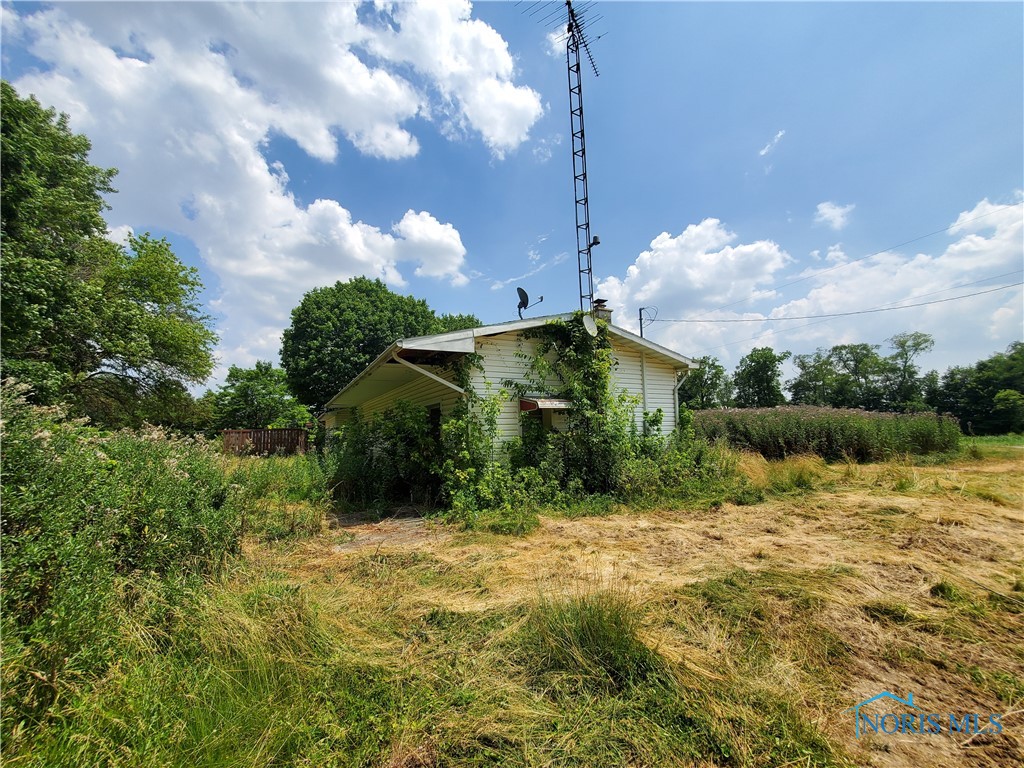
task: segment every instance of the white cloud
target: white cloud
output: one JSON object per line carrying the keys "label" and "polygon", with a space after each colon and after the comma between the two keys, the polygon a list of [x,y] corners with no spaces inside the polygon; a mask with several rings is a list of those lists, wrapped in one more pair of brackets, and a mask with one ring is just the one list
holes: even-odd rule
{"label": "white cloud", "polygon": [[552,58],[564,58],[566,55],[566,44],[567,36],[564,28],[559,28],[549,32],[545,38],[545,50]]}
{"label": "white cloud", "polygon": [[191,238],[223,289],[214,306],[224,317],[220,324],[222,365],[275,358],[289,311],[309,288],[360,275],[382,278],[394,286],[404,285],[406,264],[419,276],[465,285],[465,250],[458,229],[426,212],[409,210],[389,231],[357,219],[337,200],[319,199],[307,205],[294,198],[286,166],[263,157],[267,142],[276,135],[292,139],[306,153],[325,162],[337,161],[341,137],[363,154],[390,160],[416,155],[420,144],[404,124],[413,117],[446,116],[476,133],[497,157],[519,146],[543,111],[535,91],[513,83],[514,62],[502,37],[482,22],[471,19],[468,2],[379,5],[380,14],[393,14],[394,25],[361,18],[356,4],[67,4],[30,13],[4,8],[4,42],[18,41],[51,69],[27,73],[13,85],[70,114],[73,129],[91,137],[95,165],[120,167],[109,218],[114,236],[152,226]]}
{"label": "white cloud", "polygon": [[[889,251],[813,278],[805,295],[777,305],[770,313],[774,316],[818,315],[947,299],[1018,282],[1024,255],[1024,205],[995,206],[985,199],[973,208],[960,214],[949,232],[961,236],[936,254],[918,253],[910,256]],[[1021,334],[1023,309],[1020,287],[975,297],[910,309],[855,316],[794,330],[784,336],[790,343],[830,345],[852,341],[880,341],[900,331],[919,330],[936,335],[938,353],[972,362],[1000,349]]]}
{"label": "white cloud", "polygon": [[539,139],[536,141],[532,151],[533,156],[541,163],[545,163],[552,159],[554,148],[560,146],[562,141],[562,134],[555,133],[548,137]]}
{"label": "white cloud", "polygon": [[[607,277],[597,282],[597,294],[607,299],[616,312],[616,324],[635,329],[639,306],[658,306],[661,319],[676,319],[708,313],[709,317],[723,316],[723,312],[716,308],[742,301],[772,281],[774,277],[792,259],[776,243],[765,240],[733,245],[738,238],[716,219],[706,219],[699,224],[688,226],[680,235],[674,236],[664,232],[651,242],[650,249],[641,253],[627,269],[624,277]],[[694,350],[694,326],[659,324],[657,334],[664,343],[685,353]],[[722,327],[701,326],[701,334],[707,333],[707,343],[721,336]]]}
{"label": "white cloud", "polygon": [[842,229],[849,223],[849,215],[855,207],[855,203],[843,206],[828,201],[818,204],[815,216],[814,223],[822,223],[827,225],[837,231]]}
{"label": "white cloud", "polygon": [[[402,239],[398,244],[400,259],[408,261],[419,261],[420,265],[415,271],[415,275],[439,278],[449,278],[453,286],[465,285],[469,280],[460,270],[463,264],[466,251],[458,231],[450,224],[442,224],[427,212],[415,213],[409,209],[398,224],[393,227],[393,231]],[[404,253],[408,254],[404,259],[400,256]]]}
{"label": "white cloud", "polygon": [[884,252],[859,261],[845,253],[840,243],[828,247],[825,269],[806,268],[792,287],[774,289],[764,287],[792,282],[779,273],[791,258],[770,240],[735,246],[736,237],[713,218],[687,228],[681,236],[660,235],[627,269],[624,276],[601,279],[597,288],[615,310],[617,324],[636,330],[637,308],[656,305],[659,319],[752,320],[744,323],[655,323],[645,329],[646,336],[688,355],[718,355],[729,367],[754,346],[771,346],[801,353],[842,343],[882,343],[897,332],[918,330],[934,335],[937,349],[922,365],[943,370],[950,365],[971,364],[1019,339],[1024,325],[1024,300],[1020,286],[955,301],[886,312],[804,321],[768,322],[768,318],[815,316],[952,298],[1020,282],[1024,251],[1024,205],[1018,192],[1016,204],[1000,206],[985,200],[959,215],[949,231],[956,238],[934,254]]}
{"label": "white cloud", "polygon": [[452,0],[448,2],[400,3],[391,7],[397,29],[386,27],[375,31],[368,41],[371,51],[392,61],[409,63],[432,80],[447,104],[457,105],[456,126],[466,123],[478,132],[497,157],[502,157],[527,139],[530,128],[544,113],[539,94],[527,87],[513,85],[514,62],[506,43],[496,31],[482,22],[470,18],[471,4],[466,0]]}
{"label": "white cloud", "polygon": [[106,234],[107,239],[114,243],[121,245],[125,245],[128,243],[129,237],[134,234],[133,228],[128,225],[122,225],[109,230]]}
{"label": "white cloud", "polygon": [[764,157],[773,151],[785,135],[786,131],[784,130],[779,130],[775,136],[758,152],[759,156]]}

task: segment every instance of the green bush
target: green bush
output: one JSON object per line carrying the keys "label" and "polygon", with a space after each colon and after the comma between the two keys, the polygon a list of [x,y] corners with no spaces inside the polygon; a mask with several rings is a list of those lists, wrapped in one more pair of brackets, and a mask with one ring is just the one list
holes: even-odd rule
{"label": "green bush", "polygon": [[726,409],[701,411],[694,414],[694,427],[697,434],[711,442],[722,441],[734,448],[758,452],[770,461],[796,455],[815,454],[828,461],[851,460],[866,462],[883,460],[899,454],[921,455],[957,450],[961,434],[955,418],[926,413],[899,414],[801,406],[759,409]]}
{"label": "green bush", "polygon": [[436,469],[440,456],[438,440],[432,432],[427,408],[400,401],[391,408],[367,420],[357,412],[339,433],[331,436],[326,450],[333,472],[330,482],[339,500],[354,507],[378,509],[394,503],[434,504],[439,492]]}
{"label": "green bush", "polygon": [[116,656],[118,629],[126,610],[139,601],[143,583],[155,583],[168,594],[185,594],[187,581],[218,573],[227,555],[238,550],[237,515],[216,456],[202,440],[173,438],[158,430],[104,434],[79,422],[66,420],[60,409],[27,406],[23,389],[6,381],[2,387],[3,501],[2,619],[5,650],[14,649],[4,668],[4,726],[13,717],[39,715],[54,700],[59,690],[82,676],[100,673]]}

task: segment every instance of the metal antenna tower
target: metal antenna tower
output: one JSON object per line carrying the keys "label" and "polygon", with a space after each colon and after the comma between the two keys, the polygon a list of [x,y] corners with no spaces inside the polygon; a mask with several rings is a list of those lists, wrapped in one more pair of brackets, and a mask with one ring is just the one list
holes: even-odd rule
{"label": "metal antenna tower", "polygon": [[583,50],[596,77],[599,73],[593,59],[584,31],[585,23],[581,22],[570,0],[566,0],[567,18],[566,43],[573,158],[575,209],[581,311],[592,312],[594,295],[591,251],[594,246],[600,244],[599,238],[591,236],[590,226],[583,100],[580,50]]}

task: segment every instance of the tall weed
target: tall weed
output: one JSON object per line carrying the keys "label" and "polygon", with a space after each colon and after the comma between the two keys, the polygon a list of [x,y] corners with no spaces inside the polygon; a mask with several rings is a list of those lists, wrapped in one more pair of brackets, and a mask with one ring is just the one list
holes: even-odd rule
{"label": "tall weed", "polygon": [[845,409],[794,406],[757,409],[723,409],[699,411],[694,414],[694,427],[698,435],[712,442],[722,441],[737,449],[756,452],[771,460],[802,454],[815,454],[828,461],[854,460],[860,462],[880,461],[899,454],[923,455],[957,450],[961,435],[956,420],[951,417],[927,413],[909,414],[882,413]]}
{"label": "tall weed", "polygon": [[66,420],[61,410],[29,407],[19,386],[6,383],[2,386],[3,500],[2,618],[5,649],[16,649],[4,669],[4,731],[15,718],[40,716],[67,686],[102,672],[118,655],[118,629],[125,614],[138,600],[142,581],[164,582],[171,595],[179,584],[219,573],[227,556],[238,549],[237,517],[228,500],[228,487],[215,455],[202,440],[173,438],[156,429],[102,434],[80,422]]}

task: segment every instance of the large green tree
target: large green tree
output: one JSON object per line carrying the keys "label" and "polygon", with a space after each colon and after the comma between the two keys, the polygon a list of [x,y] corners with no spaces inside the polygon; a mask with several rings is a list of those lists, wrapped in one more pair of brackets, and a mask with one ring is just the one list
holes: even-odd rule
{"label": "large green tree", "polygon": [[735,402],[740,407],[771,407],[784,404],[786,400],[781,387],[781,363],[790,357],[789,351],[777,354],[769,347],[755,348],[740,360],[733,377],[736,389]]}
{"label": "large green tree", "polygon": [[281,358],[289,387],[300,402],[312,408],[321,407],[391,344],[397,339],[478,326],[481,322],[473,315],[435,315],[425,301],[391,292],[382,281],[356,277],[346,282],[338,282],[331,286],[316,288],[306,293],[298,307],[292,310],[290,327],[284,331]]}
{"label": "large green tree", "polygon": [[893,335],[888,341],[893,350],[887,359],[889,369],[885,375],[886,393],[889,407],[900,410],[914,410],[923,405],[923,391],[926,383],[920,375],[920,370],[915,361],[922,355],[930,352],[934,347],[934,340],[931,335],[921,332],[910,332]]}
{"label": "large green tree", "polygon": [[700,410],[731,406],[733,398],[734,388],[732,380],[716,357],[706,356],[696,360],[700,367],[687,373],[679,388],[679,396],[680,404],[692,410]]}
{"label": "large green tree", "polygon": [[257,361],[252,369],[231,366],[222,387],[213,394],[214,412],[213,423],[216,429],[236,429],[276,427],[301,427],[313,422],[309,411],[294,398],[289,390],[283,369],[272,367],[271,362]]}
{"label": "large green tree", "polygon": [[875,410],[920,410],[926,408],[923,393],[931,380],[921,376],[916,360],[935,346],[931,335],[919,332],[897,334],[888,340],[893,352],[888,356],[879,355],[878,346],[863,343],[836,345],[827,350],[820,348],[814,353],[794,356],[794,362],[798,375],[786,384],[793,403]]}
{"label": "large green tree", "polygon": [[67,116],[42,107],[33,97],[21,99],[11,85],[2,81],[0,112],[0,185],[0,266],[3,278],[0,288],[0,352],[5,376],[10,374],[33,386],[35,400],[46,403],[66,398],[90,414],[92,405],[103,405],[95,413],[110,411],[112,401],[132,402],[142,392],[154,392],[172,382],[197,383],[206,379],[213,367],[212,349],[217,340],[199,306],[198,295],[202,287],[195,269],[182,265],[165,240],[133,236],[125,246],[108,241],[102,213],[116,170],[99,168],[88,163],[89,139],[70,132]]}

